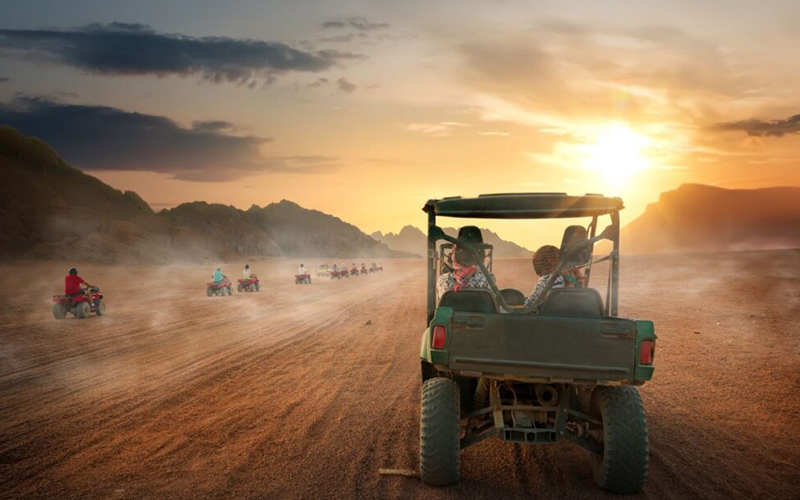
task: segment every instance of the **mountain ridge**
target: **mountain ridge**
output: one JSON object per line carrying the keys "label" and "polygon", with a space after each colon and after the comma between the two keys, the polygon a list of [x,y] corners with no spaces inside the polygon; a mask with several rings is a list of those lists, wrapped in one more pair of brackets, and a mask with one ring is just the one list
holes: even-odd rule
{"label": "mountain ridge", "polygon": [[12,128],[0,125],[0,232],[0,256],[7,258],[23,258],[92,261],[107,263],[154,263],[216,261],[239,257],[270,256],[313,257],[414,257],[408,254],[392,250],[363,233],[355,226],[323,212],[308,209],[288,200],[243,210],[232,206],[199,201],[186,203],[156,212],[135,192],[118,190],[68,164],[49,145],[38,139],[24,136]]}

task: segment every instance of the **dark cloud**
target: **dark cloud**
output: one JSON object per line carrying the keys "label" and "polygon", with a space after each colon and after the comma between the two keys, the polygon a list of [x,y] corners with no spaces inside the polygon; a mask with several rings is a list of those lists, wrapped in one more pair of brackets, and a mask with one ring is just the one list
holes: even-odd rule
{"label": "dark cloud", "polygon": [[714,128],[719,130],[738,131],[744,131],[750,136],[756,136],[761,137],[765,136],[780,137],[789,134],[795,134],[800,133],[800,113],[783,120],[777,120],[765,121],[757,119],[751,119],[740,121],[721,123],[715,125]]}
{"label": "dark cloud", "polygon": [[231,123],[226,121],[218,120],[209,120],[207,121],[194,121],[192,124],[192,129],[198,131],[215,131],[232,130],[236,127]]}
{"label": "dark cloud", "polygon": [[337,81],[337,85],[338,89],[346,93],[353,93],[357,89],[357,85],[353,84],[344,77],[340,77]]}
{"label": "dark cloud", "polygon": [[326,70],[343,61],[364,58],[362,55],[331,50],[314,51],[297,49],[284,43],[221,37],[194,37],[156,32],[146,25],[136,24],[113,23],[90,25],[70,30],[26,30],[0,29],[0,47],[17,56],[65,64],[93,73],[108,75],[184,75],[197,74],[210,81],[217,83],[225,81],[251,85],[258,78],[270,82],[278,75],[289,72],[317,72]]}
{"label": "dark cloud", "polygon": [[369,31],[384,30],[389,28],[391,24],[385,23],[377,23],[368,21],[364,16],[353,16],[340,19],[328,21],[321,26],[326,29],[346,29],[344,28],[354,29],[360,31]]}
{"label": "dark cloud", "polygon": [[110,107],[56,102],[46,98],[21,96],[9,103],[0,104],[0,123],[10,125],[25,134],[40,138],[47,142],[70,163],[85,170],[110,170],[149,171],[170,174],[175,178],[196,181],[220,181],[234,179],[257,173],[273,172],[309,173],[330,168],[330,162],[290,160],[284,157],[266,158],[261,155],[260,147],[272,139],[230,134],[231,124],[223,121],[196,121],[191,128],[185,128],[166,117],[130,112]]}
{"label": "dark cloud", "polygon": [[10,82],[12,80],[8,77],[0,77],[0,84],[2,84]]}
{"label": "dark cloud", "polygon": [[319,88],[327,84],[330,81],[326,78],[323,77],[319,78],[313,82],[308,84],[307,86],[311,88]]}

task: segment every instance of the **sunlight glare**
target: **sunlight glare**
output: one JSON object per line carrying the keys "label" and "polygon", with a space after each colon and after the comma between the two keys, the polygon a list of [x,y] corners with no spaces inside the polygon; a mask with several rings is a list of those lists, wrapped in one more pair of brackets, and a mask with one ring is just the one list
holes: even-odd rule
{"label": "sunlight glare", "polygon": [[648,137],[637,133],[625,125],[617,125],[607,128],[597,135],[594,143],[585,146],[585,159],[583,163],[584,168],[602,174],[609,184],[616,186],[622,185],[633,177],[637,173],[649,167],[649,162],[644,153],[650,142]]}

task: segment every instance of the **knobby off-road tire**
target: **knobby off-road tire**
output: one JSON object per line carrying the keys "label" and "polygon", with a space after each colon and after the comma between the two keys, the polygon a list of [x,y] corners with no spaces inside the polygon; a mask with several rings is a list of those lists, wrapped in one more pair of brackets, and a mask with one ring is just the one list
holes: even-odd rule
{"label": "knobby off-road tire", "polygon": [[90,314],[90,307],[88,302],[79,302],[75,307],[75,316],[82,319],[88,318]]}
{"label": "knobby off-road tire", "polygon": [[458,384],[450,379],[436,376],[423,383],[420,422],[420,477],[427,485],[442,486],[458,483],[460,471],[460,397]]}
{"label": "knobby off-road tire", "polygon": [[208,297],[212,297],[214,294],[215,293],[213,289],[211,288],[207,288],[207,295]]}
{"label": "knobby off-road tire", "polygon": [[97,303],[96,304],[96,309],[95,311],[98,316],[104,316],[106,313],[106,307],[103,299],[98,299]]}
{"label": "knobby off-road tire", "polygon": [[632,494],[640,491],[646,482],[648,469],[648,454],[649,448],[647,422],[643,404],[636,387],[599,387],[593,393],[591,406],[592,414],[603,421],[603,457],[590,453],[590,458],[596,483],[602,488],[614,493],[623,494]]}
{"label": "knobby off-road tire", "polygon": [[55,303],[53,306],[52,310],[54,318],[58,320],[65,319],[67,313],[66,309],[63,305],[59,303]]}
{"label": "knobby off-road tire", "polygon": [[238,292],[242,292],[244,288],[242,284],[238,284],[237,287]]}
{"label": "knobby off-road tire", "polygon": [[471,409],[474,411],[480,410],[486,406],[489,400],[489,396],[490,382],[488,378],[480,378],[477,383],[475,391],[473,395]]}
{"label": "knobby off-road tire", "polygon": [[254,288],[255,286],[255,291],[260,291],[260,285],[257,281],[257,283],[255,283]]}

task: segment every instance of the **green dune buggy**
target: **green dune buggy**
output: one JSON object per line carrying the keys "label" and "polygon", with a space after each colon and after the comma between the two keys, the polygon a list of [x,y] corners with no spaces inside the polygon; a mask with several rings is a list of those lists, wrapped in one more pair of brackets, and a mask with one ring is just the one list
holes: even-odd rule
{"label": "green dune buggy", "polygon": [[[656,337],[653,322],[618,317],[620,210],[624,209],[621,199],[595,195],[577,196],[549,193],[484,195],[474,198],[448,198],[428,201],[423,209],[428,215],[427,288],[427,329],[422,336],[420,354],[423,380],[420,425],[420,476],[430,485],[448,485],[459,481],[461,449],[491,437],[530,445],[549,444],[567,440],[587,450],[597,485],[614,493],[634,493],[641,489],[646,481],[648,465],[648,433],[644,407],[636,387],[652,379]],[[436,283],[440,273],[448,272],[453,263],[446,252],[454,245],[471,253],[481,272],[490,277],[491,257],[484,246],[447,236],[435,223],[439,217],[494,219],[546,219],[583,218],[588,224],[567,226],[562,242],[559,262],[537,299],[526,305],[526,296],[516,289],[499,289],[491,278],[489,288],[448,291],[437,297]],[[597,289],[588,287],[594,265],[605,261],[609,271],[604,298]],[[581,287],[554,287],[560,274],[578,269],[582,276]],[[601,240],[611,240],[610,254],[595,257],[594,246]],[[599,220],[607,216],[611,222],[598,233]]]}

